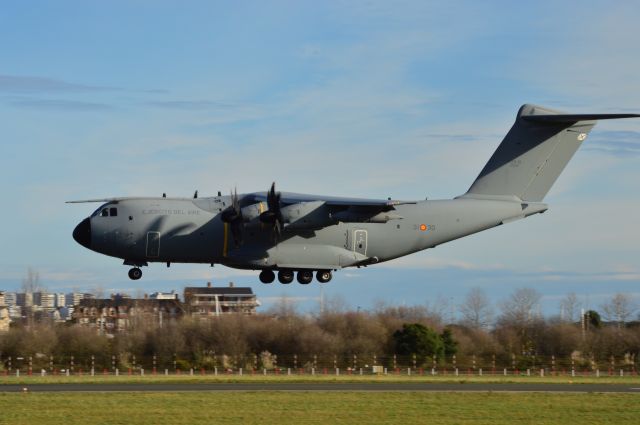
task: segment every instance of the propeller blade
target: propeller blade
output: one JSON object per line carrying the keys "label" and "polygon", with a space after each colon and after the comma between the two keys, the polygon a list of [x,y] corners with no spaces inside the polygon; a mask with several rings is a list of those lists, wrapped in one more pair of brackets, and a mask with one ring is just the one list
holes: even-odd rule
{"label": "propeller blade", "polygon": [[270,189],[267,194],[267,204],[268,210],[264,212],[260,215],[260,220],[264,223],[271,224],[275,243],[280,239],[283,221],[280,201],[281,197],[281,193],[276,191],[275,182],[273,182]]}
{"label": "propeller blade", "polygon": [[242,233],[244,229],[244,222],[237,192],[237,187],[230,194],[231,204],[222,212],[221,217],[222,221],[229,224],[234,241],[234,244],[237,249],[242,243]]}

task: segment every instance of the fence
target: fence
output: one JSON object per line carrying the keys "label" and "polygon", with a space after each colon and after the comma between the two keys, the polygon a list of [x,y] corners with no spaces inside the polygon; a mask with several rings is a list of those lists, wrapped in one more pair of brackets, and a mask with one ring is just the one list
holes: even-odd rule
{"label": "fence", "polygon": [[204,353],[192,359],[184,359],[177,356],[145,356],[105,354],[79,357],[71,355],[32,355],[0,357],[0,375],[70,375],[173,374],[271,374],[275,375],[324,374],[379,374],[480,376],[484,375],[561,376],[637,376],[637,360],[634,355],[623,358],[610,357],[605,359],[550,356],[536,356],[456,355],[439,358],[432,356],[425,357],[392,355],[386,356],[352,354],[348,355],[300,355],[294,354],[276,355],[265,352],[246,355],[235,355]]}

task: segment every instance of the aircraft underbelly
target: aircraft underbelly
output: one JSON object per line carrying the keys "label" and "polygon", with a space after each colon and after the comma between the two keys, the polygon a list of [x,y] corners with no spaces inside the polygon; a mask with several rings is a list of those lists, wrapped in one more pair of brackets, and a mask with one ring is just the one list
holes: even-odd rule
{"label": "aircraft underbelly", "polygon": [[357,252],[347,250],[343,248],[327,245],[301,245],[288,244],[277,246],[269,259],[278,267],[285,268],[328,269],[337,269],[350,266],[367,259],[367,257]]}

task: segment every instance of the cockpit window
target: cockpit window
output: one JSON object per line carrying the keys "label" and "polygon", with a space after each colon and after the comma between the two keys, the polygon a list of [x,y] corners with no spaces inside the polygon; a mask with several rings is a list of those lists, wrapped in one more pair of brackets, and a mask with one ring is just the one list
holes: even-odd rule
{"label": "cockpit window", "polygon": [[108,202],[108,204],[104,204],[101,206],[96,210],[94,212],[91,216],[92,217],[100,216],[101,217],[110,217],[108,216],[114,217],[118,216],[118,212],[117,207],[113,207],[114,203],[109,204]]}

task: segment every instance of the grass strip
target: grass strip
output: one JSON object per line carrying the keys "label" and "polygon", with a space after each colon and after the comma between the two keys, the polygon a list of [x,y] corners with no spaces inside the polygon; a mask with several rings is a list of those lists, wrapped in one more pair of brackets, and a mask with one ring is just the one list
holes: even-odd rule
{"label": "grass strip", "polygon": [[500,375],[470,376],[457,376],[451,375],[430,376],[382,375],[378,376],[368,375],[339,375],[277,375],[220,375],[152,375],[148,374],[144,376],[134,375],[124,375],[116,376],[112,375],[54,376],[0,376],[0,384],[23,384],[28,385],[78,383],[88,384],[123,383],[165,384],[172,383],[312,383],[316,382],[373,383],[396,383],[423,382],[446,383],[528,383],[551,384],[619,384],[640,385],[640,376],[587,377],[553,376],[542,377],[536,376],[504,376]]}
{"label": "grass strip", "polygon": [[640,416],[640,397],[634,394],[466,393],[386,393],[328,392],[324,393],[284,392],[271,393],[261,392],[217,393],[198,393],[5,393],[0,395],[0,422],[15,425],[62,424],[69,425],[93,423],[124,424],[130,425],[154,423],[171,424],[279,424],[323,424],[331,423],[352,424],[370,423],[383,424],[489,424],[493,425],[521,423],[550,424],[585,423],[612,424],[637,424]]}

